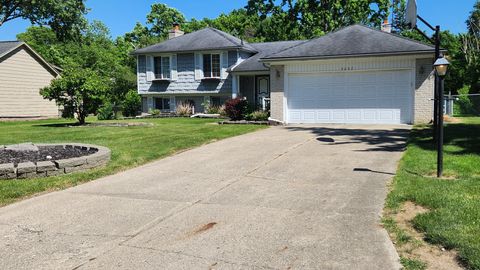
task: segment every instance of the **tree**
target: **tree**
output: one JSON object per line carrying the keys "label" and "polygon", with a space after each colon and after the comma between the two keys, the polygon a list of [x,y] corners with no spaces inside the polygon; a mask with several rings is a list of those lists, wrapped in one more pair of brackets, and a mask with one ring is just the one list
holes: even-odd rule
{"label": "tree", "polygon": [[279,2],[272,0],[249,0],[246,7],[247,10],[250,15],[259,15],[263,25],[261,27],[266,40],[273,40],[300,39],[311,38],[323,35],[336,29],[356,23],[379,27],[383,19],[387,18],[389,10],[389,4],[390,0],[361,0],[357,1],[335,0],[326,0],[322,1],[316,0],[283,0]]}
{"label": "tree", "polygon": [[7,22],[18,18],[22,18],[28,20],[33,24],[40,25],[48,25],[55,33],[59,39],[64,40],[72,38],[76,36],[84,25],[86,21],[84,15],[88,12],[84,2],[86,0],[43,0],[39,1],[25,0],[0,0],[0,27]]}
{"label": "tree", "polygon": [[107,82],[95,72],[89,69],[68,69],[63,72],[62,76],[53,80],[50,86],[45,87],[40,90],[40,94],[45,98],[51,100],[55,100],[57,104],[62,106],[66,109],[75,113],[78,121],[81,125],[85,124],[85,119],[88,114],[95,112],[104,99],[107,90],[109,86]]}
{"label": "tree", "polygon": [[147,23],[152,25],[151,26],[150,32],[154,34],[159,37],[166,38],[168,37],[168,33],[174,23],[184,24],[186,20],[185,19],[184,15],[174,8],[168,7],[167,5],[159,3],[151,5],[151,10],[147,17]]}
{"label": "tree", "polygon": [[466,22],[468,28],[469,34],[480,36],[480,0],[477,0],[473,8],[467,21]]}
{"label": "tree", "polygon": [[123,108],[123,112],[124,116],[131,117],[136,116],[139,111],[140,111],[142,102],[141,99],[136,90],[130,90],[130,91],[126,93],[124,97]]}

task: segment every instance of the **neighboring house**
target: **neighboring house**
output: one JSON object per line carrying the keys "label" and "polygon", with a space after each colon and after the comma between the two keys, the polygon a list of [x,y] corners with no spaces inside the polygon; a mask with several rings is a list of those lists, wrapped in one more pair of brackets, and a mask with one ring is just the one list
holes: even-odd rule
{"label": "neighboring house", "polygon": [[271,119],[284,123],[372,123],[391,124],[429,122],[433,117],[433,67],[434,47],[362,25],[352,25],[318,38],[304,41],[290,41],[259,43],[248,43],[214,28],[207,28],[184,35],[176,26],[171,32],[171,39],[133,52],[138,62],[138,93],[143,96],[143,111],[155,108],[165,111],[174,111],[178,103],[187,101],[193,104],[197,112],[203,110],[201,103],[208,99],[213,104],[222,104],[226,99],[239,96],[246,98],[252,104],[260,107],[270,100]]}
{"label": "neighboring house", "polygon": [[50,84],[51,80],[59,76],[59,71],[47,62],[25,43],[20,41],[0,41],[0,118],[25,118],[48,117],[59,117],[59,109],[55,102],[44,99],[39,93],[40,89]]}

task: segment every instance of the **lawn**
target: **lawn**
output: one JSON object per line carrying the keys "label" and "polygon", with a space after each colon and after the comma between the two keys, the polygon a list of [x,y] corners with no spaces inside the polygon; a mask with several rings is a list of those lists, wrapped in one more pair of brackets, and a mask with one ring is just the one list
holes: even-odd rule
{"label": "lawn", "polygon": [[[170,118],[156,119],[128,120],[128,122],[145,122],[152,123],[152,126],[134,127],[74,127],[66,125],[74,122],[67,120],[50,120],[28,121],[0,122],[0,145],[12,144],[26,142],[50,143],[59,142],[73,142],[94,144],[109,147],[112,151],[112,156],[108,166],[94,170],[55,177],[20,180],[0,180],[0,206],[37,193],[62,189],[130,168],[173,154],[178,151],[190,148],[221,139],[242,134],[264,128],[264,126],[244,125],[217,125],[216,120],[208,119]],[[91,123],[94,119],[88,119]]]}
{"label": "lawn", "polygon": [[[427,213],[416,216],[412,225],[418,230],[424,233],[426,241],[450,249],[457,250],[462,263],[472,269],[480,269],[480,117],[472,117],[470,118],[460,118],[461,123],[447,124],[445,128],[444,171],[445,179],[438,179],[434,177],[436,169],[436,153],[432,143],[431,130],[428,126],[419,126],[413,129],[406,153],[401,161],[392,185],[392,190],[388,197],[386,206],[387,212],[396,212],[404,201],[411,201],[429,209]],[[396,231],[392,232],[391,219],[387,218],[385,222],[391,233],[396,234],[396,242],[401,244],[403,238],[409,240]],[[415,265],[411,269],[423,268],[421,264],[416,264],[411,261],[405,260],[405,264]]]}

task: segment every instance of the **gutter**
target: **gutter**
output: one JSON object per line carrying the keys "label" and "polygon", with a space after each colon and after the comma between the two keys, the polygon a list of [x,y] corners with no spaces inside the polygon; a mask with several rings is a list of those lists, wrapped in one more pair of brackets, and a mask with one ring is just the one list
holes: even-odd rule
{"label": "gutter", "polygon": [[[337,55],[323,56],[317,56],[295,57],[280,57],[264,58],[260,58],[259,61],[264,63],[280,61],[286,61],[297,60],[301,61],[312,60],[335,59],[342,58],[365,57],[380,56],[394,56],[403,55],[426,54],[434,54],[434,51],[427,50],[429,51],[414,51],[402,52],[376,53],[354,54]],[[447,52],[447,50],[442,50],[442,52]]]}

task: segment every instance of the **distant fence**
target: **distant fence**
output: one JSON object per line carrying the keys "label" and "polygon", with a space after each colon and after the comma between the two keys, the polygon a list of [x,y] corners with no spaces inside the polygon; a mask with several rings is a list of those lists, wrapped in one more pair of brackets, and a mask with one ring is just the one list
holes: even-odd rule
{"label": "distant fence", "polygon": [[468,116],[466,115],[475,116],[480,116],[480,94],[468,94],[466,95],[446,95],[445,98],[444,109],[444,113],[451,116]]}

